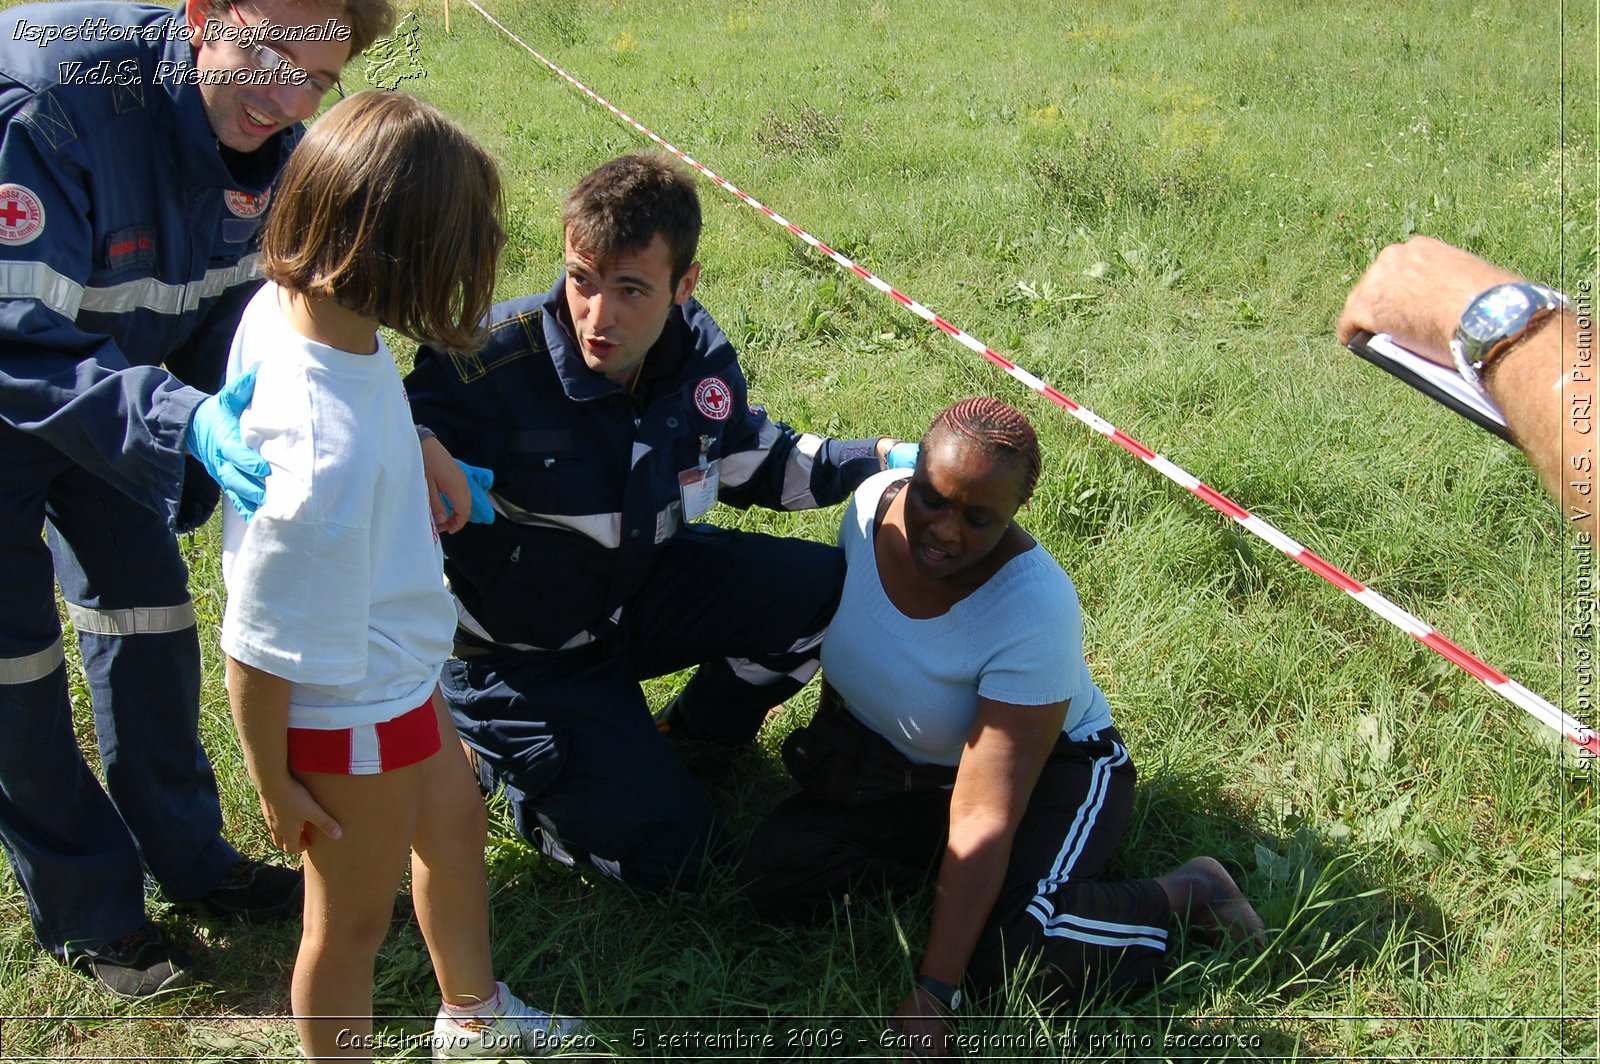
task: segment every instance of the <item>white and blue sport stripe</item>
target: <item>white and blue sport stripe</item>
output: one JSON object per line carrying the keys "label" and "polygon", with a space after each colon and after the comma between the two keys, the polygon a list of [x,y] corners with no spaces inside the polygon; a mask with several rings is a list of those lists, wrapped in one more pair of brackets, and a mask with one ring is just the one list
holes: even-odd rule
{"label": "white and blue sport stripe", "polygon": [[1056,913],[1052,898],[1056,891],[1068,882],[1092,834],[1107,798],[1114,770],[1128,763],[1130,756],[1122,744],[1114,742],[1112,752],[1094,760],[1088,793],[1076,814],[1048,875],[1040,880],[1026,911],[1040,923],[1046,936],[1069,939],[1100,947],[1141,946],[1165,952],[1167,942],[1167,928],[1092,919],[1071,913]]}

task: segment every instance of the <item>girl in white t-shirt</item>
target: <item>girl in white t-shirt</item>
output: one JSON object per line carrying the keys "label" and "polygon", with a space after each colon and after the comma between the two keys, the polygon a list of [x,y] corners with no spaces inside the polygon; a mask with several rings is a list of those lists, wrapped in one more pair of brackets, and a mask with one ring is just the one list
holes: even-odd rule
{"label": "girl in white t-shirt", "polygon": [[433,1057],[520,1056],[550,1051],[575,1034],[577,1022],[530,1009],[493,978],[483,851],[487,814],[436,684],[455,627],[416,434],[394,362],[377,330],[380,324],[441,348],[471,351],[492,299],[502,205],[498,171],[488,155],[432,107],[403,93],[369,91],[339,103],[312,127],[284,170],[262,235],[262,267],[268,280],[243,314],[229,358],[229,378],[256,370],[255,399],[241,420],[242,435],[272,464],[265,500],[250,522],[230,513],[224,527],[224,573],[229,596],[222,630],[231,707],[267,823],[279,847],[306,855],[304,929],[291,986],[301,1049],[307,1057],[371,1057],[373,969],[409,854],[414,902],[443,998],[433,1033]]}

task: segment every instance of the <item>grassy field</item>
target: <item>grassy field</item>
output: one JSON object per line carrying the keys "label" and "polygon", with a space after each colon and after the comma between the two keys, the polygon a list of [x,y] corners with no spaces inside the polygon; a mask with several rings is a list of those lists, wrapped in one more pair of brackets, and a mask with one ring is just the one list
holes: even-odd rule
{"label": "grassy field", "polygon": [[[1331,332],[1345,293],[1380,246],[1418,231],[1439,236],[1571,291],[1596,280],[1596,21],[1594,4],[1028,3],[754,0],[569,3],[491,0],[485,5],[531,44],[706,165],[1558,704],[1594,722],[1593,647],[1571,625],[1594,611],[1594,586],[1558,513],[1515,451],[1339,350]],[[1082,1015],[1043,1016],[1024,997],[983,1000],[958,1024],[976,1059],[1590,1059],[1600,1058],[1600,835],[1594,767],[1476,682],[705,182],[701,297],[740,348],[755,399],[793,425],[836,434],[916,436],[940,406],[971,393],[997,394],[1026,410],[1046,443],[1046,472],[1024,523],[1074,575],[1086,613],[1089,660],[1142,770],[1139,809],[1120,870],[1139,877],[1207,852],[1229,865],[1272,929],[1259,958],[1186,943],[1159,988]],[[652,899],[551,865],[518,841],[497,808],[489,854],[499,970],[530,1001],[593,1017],[619,1059],[883,1059],[881,1016],[901,997],[927,925],[926,898],[851,904],[820,930],[762,926],[726,881],[700,899]],[[21,891],[0,872],[0,1058],[250,1060],[294,1053],[286,991],[296,934],[167,916],[204,956],[207,985],[151,1004],[116,1003],[34,952]],[[504,162],[512,210],[502,296],[546,289],[559,265],[558,202],[578,176],[643,140],[555,78],[460,2],[447,36],[437,4],[416,10],[414,48],[371,72],[442,105]],[[203,713],[233,838],[257,856],[270,850],[230,727],[215,649],[222,599],[216,526],[185,543],[208,664]],[[415,921],[400,921],[381,958],[377,1001],[395,1057],[415,1059],[436,995]],[[771,736],[707,778],[742,828],[787,788]],[[779,515],[722,511],[718,521],[831,539],[838,512]],[[772,732],[810,712],[807,690]]]}

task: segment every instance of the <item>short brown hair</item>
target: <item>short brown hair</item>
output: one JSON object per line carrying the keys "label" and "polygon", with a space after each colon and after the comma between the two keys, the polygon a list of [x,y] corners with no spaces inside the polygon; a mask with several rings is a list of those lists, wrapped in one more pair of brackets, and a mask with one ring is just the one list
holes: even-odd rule
{"label": "short brown hair", "polygon": [[583,178],[565,200],[561,218],[565,234],[574,247],[602,263],[649,245],[657,232],[663,236],[672,258],[672,283],[674,287],[694,262],[703,219],[693,176],[666,157],[655,153],[636,153],[606,162]]}
{"label": "short brown hair", "polygon": [[[392,33],[397,21],[391,0],[294,0],[299,6],[313,10],[328,10],[335,17],[349,25],[351,29],[349,60],[353,60],[374,42]],[[208,14],[226,22],[229,5],[241,0],[209,0]]]}
{"label": "short brown hair", "polygon": [[501,183],[492,157],[434,107],[406,93],[369,89],[340,102],[315,123],[292,155],[274,192],[262,239],[262,271],[271,281],[304,294],[326,297],[417,340],[447,349],[469,350],[482,345],[481,323],[492,305],[497,258],[503,240]]}

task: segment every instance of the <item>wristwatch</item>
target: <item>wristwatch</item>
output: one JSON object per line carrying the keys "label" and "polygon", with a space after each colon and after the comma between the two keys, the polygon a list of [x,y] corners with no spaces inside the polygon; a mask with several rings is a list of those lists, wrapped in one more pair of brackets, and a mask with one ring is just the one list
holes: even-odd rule
{"label": "wristwatch", "polygon": [[1453,359],[1459,374],[1479,392],[1487,396],[1481,377],[1487,367],[1535,325],[1551,315],[1570,306],[1567,296],[1546,286],[1529,282],[1509,282],[1495,285],[1476,296],[1463,312],[1450,344]]}
{"label": "wristwatch", "polygon": [[953,1013],[959,1010],[964,999],[960,989],[926,975],[919,975],[915,979],[915,985],[937,1000],[949,1011]]}

